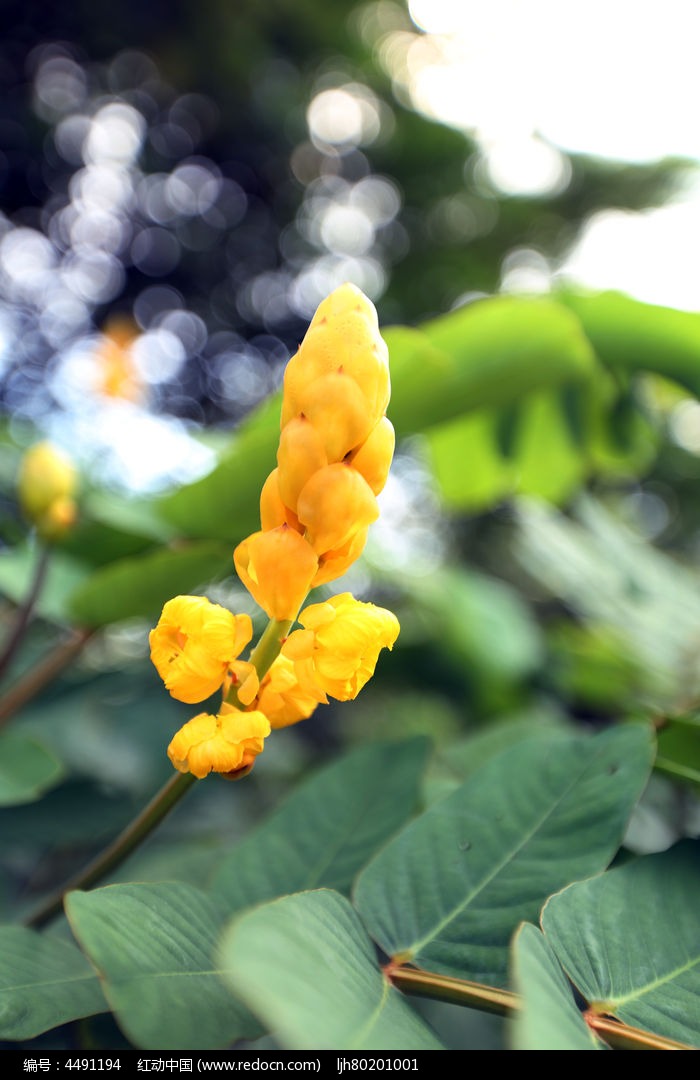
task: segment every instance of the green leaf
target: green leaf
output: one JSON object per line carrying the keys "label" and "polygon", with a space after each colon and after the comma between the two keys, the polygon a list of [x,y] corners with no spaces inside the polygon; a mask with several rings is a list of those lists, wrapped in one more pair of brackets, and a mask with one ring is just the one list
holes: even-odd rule
{"label": "green leaf", "polygon": [[[512,493],[515,487],[513,462],[503,460],[496,443],[495,413],[485,410],[477,413],[469,413],[449,422],[434,426],[430,431],[426,441],[428,458],[436,479],[441,497],[445,505],[452,508],[478,510],[490,507]],[[478,462],[478,468],[465,467],[466,462]]]}
{"label": "green leaf", "polygon": [[[564,500],[579,486],[588,469],[587,460],[574,440],[568,419],[557,393],[548,391],[532,394],[518,405],[516,426],[509,422],[514,408],[463,416],[449,423],[437,426],[428,432],[428,452],[442,496],[448,505],[461,509],[479,509],[490,506],[514,491],[541,496],[556,503]],[[465,467],[465,462],[478,462],[478,467]],[[505,446],[503,441],[504,431],[508,441]]]}
{"label": "green leaf", "polygon": [[595,1011],[610,1013],[626,1023],[684,1043],[700,1046],[700,940],[697,897],[700,893],[700,843],[685,842],[662,854],[645,856],[592,879],[576,883],[550,899],[542,912],[542,925],[547,938],[569,976]]}
{"label": "green leaf", "polygon": [[595,357],[577,319],[561,305],[551,300],[500,296],[466,306],[423,325],[418,331],[392,327],[384,333],[390,352],[392,368],[392,400],[389,413],[399,435],[417,432],[455,417],[467,411],[517,403],[528,393],[578,379],[583,380],[595,372]]}
{"label": "green leaf", "polygon": [[658,751],[656,766],[658,770],[678,780],[689,782],[696,786],[700,786],[700,718],[696,717],[673,717],[658,735]]}
{"label": "green leaf", "polygon": [[140,556],[120,560],[97,570],[71,596],[72,615],[85,626],[102,626],[123,619],[137,616],[156,618],[166,601],[177,594],[185,594],[213,580],[219,580],[232,572],[232,549],[215,543],[202,542],[192,544],[177,550],[163,549]]}
{"label": "green leaf", "polygon": [[105,995],[125,1033],[137,1046],[153,1049],[222,1048],[237,1038],[258,1034],[257,1025],[246,1009],[234,999],[223,984],[213,959],[224,913],[210,897],[194,887],[179,883],[113,885],[91,892],[71,892],[66,899],[66,910],[73,932],[104,980]]}
{"label": "green leaf", "polygon": [[13,732],[0,734],[0,806],[8,806],[31,802],[39,798],[44,792],[57,784],[63,776],[63,768],[59,760],[41,744],[33,739]]}
{"label": "green leaf", "polygon": [[206,476],[164,498],[158,506],[160,515],[179,529],[184,536],[226,541],[232,546],[259,527],[259,494],[267,475],[276,465],[276,452],[279,439],[279,426],[281,395],[277,393],[257,409],[238,429],[228,449],[215,469]]}
{"label": "green leaf", "polygon": [[74,946],[22,927],[0,926],[0,1039],[13,1040],[30,1039],[61,1024],[107,1010],[96,974],[82,953]]}
{"label": "green leaf", "polygon": [[276,1032],[286,1048],[297,1050],[395,1050],[442,1049],[435,1037],[383,975],[378,966],[372,944],[348,901],[333,891],[321,890],[286,897],[256,908],[236,919],[224,937],[221,962],[230,984],[262,1021]]}
{"label": "green leaf", "polygon": [[574,879],[603,869],[618,847],[626,821],[646,782],[653,755],[652,732],[638,724],[590,737],[532,737],[495,757],[453,794],[436,803],[382,850],[360,876],[355,890],[356,905],[371,934],[389,956],[434,970],[477,981],[502,985],[506,982],[508,942],[519,922],[535,919],[546,896]]}
{"label": "green leaf", "polygon": [[430,743],[421,737],[402,743],[365,744],[311,777],[288,798],[272,816],[237,845],[221,864],[214,885],[231,911],[290,892],[326,885],[347,892],[356,874],[379,848],[403,825],[418,803],[420,783]]}
{"label": "green leaf", "polygon": [[513,1050],[542,1051],[596,1050],[603,1048],[584,1020],[574,1001],[570,986],[555,956],[544,937],[536,927],[525,923],[518,931],[513,942],[514,989],[520,994],[522,1004],[514,1019]]}
{"label": "green leaf", "polygon": [[588,295],[567,290],[558,294],[558,299],[576,313],[598,356],[610,367],[630,371],[653,371],[684,385],[696,396],[700,396],[700,315],[641,302],[620,293],[608,292]]}
{"label": "green leaf", "polygon": [[449,794],[474,773],[500,752],[537,734],[552,734],[556,738],[564,727],[562,716],[544,707],[534,707],[519,714],[490,723],[486,728],[458,740],[437,751],[426,776],[426,787],[430,801]]}

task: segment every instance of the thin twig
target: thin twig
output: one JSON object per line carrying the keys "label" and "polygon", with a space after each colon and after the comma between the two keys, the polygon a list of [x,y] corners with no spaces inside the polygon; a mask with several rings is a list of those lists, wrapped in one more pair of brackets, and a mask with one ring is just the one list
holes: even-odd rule
{"label": "thin twig", "polygon": [[0,703],[0,729],[4,726],[18,710],[31,700],[68,666],[71,661],[78,655],[95,632],[92,628],[73,632],[68,640],[58,644],[37,664],[23,676],[4,694]]}
{"label": "thin twig", "polygon": [[124,829],[120,835],[77,874],[57,890],[27,918],[24,924],[35,929],[43,926],[61,912],[65,894],[72,890],[89,888],[122,863],[145,838],[150,834],[195,782],[193,774],[178,774],[172,776],[135,819]]}
{"label": "thin twig", "polygon": [[14,658],[23,640],[33,614],[36,603],[43,587],[50,559],[50,548],[43,544],[39,550],[39,554],[28,592],[24,600],[15,611],[14,621],[3,650],[0,654],[0,678],[2,677]]}

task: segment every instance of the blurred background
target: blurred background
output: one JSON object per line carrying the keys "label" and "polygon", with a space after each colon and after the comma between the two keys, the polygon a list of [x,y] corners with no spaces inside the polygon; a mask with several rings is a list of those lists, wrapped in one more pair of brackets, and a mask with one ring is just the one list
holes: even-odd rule
{"label": "blurred background", "polygon": [[[126,577],[98,578],[82,608],[67,601],[88,576],[124,567],[136,556],[174,559],[148,565],[150,578],[191,557],[190,582],[239,610],[253,609],[229,574],[231,546],[255,524],[256,500],[219,485],[213,533],[195,523],[200,503],[167,502],[172,491],[206,476],[226,455],[242,420],[280,386],[283,369],[321,298],[348,279],[376,302],[382,326],[417,326],[496,294],[566,296],[573,286],[621,290],[637,300],[691,313],[700,306],[695,250],[700,211],[694,6],[688,2],[555,4],[553,0],[369,0],[268,0],[53,5],[5,0],[0,79],[0,579],[7,627],[31,575],[35,550],[13,489],[20,455],[37,438],[48,437],[72,456],[81,471],[84,497],[80,530],[61,547],[24,652],[10,673],[19,680],[71,622],[101,626],[60,679],[18,714],[15,730],[42,746],[56,764],[50,779],[3,813],[4,903],[11,914],[84,859],[170,774],[163,747],[190,710],[169,700],[145,656],[150,601],[94,615],[94,595],[127,595]],[[600,725],[641,716],[681,718],[662,731],[661,768],[628,840],[636,850],[655,850],[700,827],[695,791],[700,771],[695,705],[700,684],[700,512],[700,409],[691,385],[658,365],[619,367],[614,348],[594,377],[596,449],[579,438],[569,390],[417,432],[407,425],[366,558],[334,587],[398,609],[402,638],[356,705],[322,710],[310,721],[275,736],[246,785],[202,784],[123,876],[187,874],[200,881],[233,833],[239,836],[312,765],[346,743],[425,732],[444,748],[433,763],[427,798],[447,790],[495,748],[544,724]],[[693,373],[700,368],[696,322],[683,321]]]}

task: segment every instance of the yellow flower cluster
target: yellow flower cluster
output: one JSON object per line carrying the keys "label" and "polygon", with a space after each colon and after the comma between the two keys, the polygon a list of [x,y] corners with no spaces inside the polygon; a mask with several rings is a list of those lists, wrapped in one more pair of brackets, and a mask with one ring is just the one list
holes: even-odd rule
{"label": "yellow flower cluster", "polygon": [[369,526],[378,516],[376,496],[385,485],[394,450],[394,429],[385,414],[390,394],[388,352],[379,332],[376,312],[370,301],[355,287],[346,283],[320,304],[299,349],[285,371],[278,464],[266,481],[260,498],[261,528],[237,546],[233,559],[240,579],[271,619],[293,620],[310,588],[338,579],[363,552]]}
{"label": "yellow flower cluster", "polygon": [[[201,713],[185,724],[172,740],[167,751],[175,768],[202,778],[212,771],[235,777],[249,772],[270,731],[303,720],[330,697],[343,701],[354,698],[373,673],[381,648],[392,648],[400,629],[393,613],[342,594],[298,612],[310,588],[339,578],[363,550],[370,524],[378,515],[376,497],[386,482],[394,447],[394,431],[385,414],[390,392],[387,349],[379,333],[375,308],[357,288],[344,284],[319,306],[297,354],[290,360],[285,375],[278,464],[265,483],[261,497],[261,528],[236,547],[234,559],[240,578],[272,621],[249,660],[238,658],[253,636],[250,617],[235,614],[203,597],[178,596],[168,602],[150,638],[152,660],[172,696],[187,703],[201,702],[220,689],[224,698],[218,714]],[[302,629],[287,633],[297,617]]]}
{"label": "yellow flower cluster", "polygon": [[57,540],[67,532],[76,520],[77,508],[75,497],[77,486],[77,473],[71,461],[48,441],[34,444],[23,456],[18,474],[18,493],[23,513],[44,540],[52,541]]}

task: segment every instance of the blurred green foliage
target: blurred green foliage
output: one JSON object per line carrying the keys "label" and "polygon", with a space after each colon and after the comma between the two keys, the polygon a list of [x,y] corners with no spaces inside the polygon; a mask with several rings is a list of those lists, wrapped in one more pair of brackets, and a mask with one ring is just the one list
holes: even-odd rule
{"label": "blurred green foliage", "polygon": [[[271,1029],[282,1047],[459,1048],[595,1049],[562,968],[589,1004],[610,995],[585,969],[578,931],[586,926],[586,950],[630,982],[609,1011],[662,1037],[697,1043],[696,871],[700,772],[700,605],[698,484],[700,474],[700,315],[656,307],[619,294],[495,295],[508,253],[526,246],[557,263],[590,213],[601,207],[646,207],[664,199],[687,168],[681,161],[629,167],[569,155],[570,183],[551,198],[508,196],[483,184],[475,142],[414,112],[396,96],[371,38],[380,5],[206,1],[203,5],[76,6],[39,21],[37,4],[11,5],[7,109],[26,131],[1,190],[12,227],[46,228],[50,207],[68,191],[76,169],[46,150],[55,121],[30,113],[23,64],[33,48],[61,39],[93,79],[98,62],[115,77],[114,55],[132,47],[154,56],[157,108],[148,118],[151,135],[187,93],[209,95],[218,117],[194,149],[245,190],[247,215],[200,249],[180,222],[181,263],[154,283],[178,290],[210,336],[177,377],[158,385],[151,411],[228,424],[191,432],[213,454],[209,472],[147,497],[86,468],[78,526],[54,549],[23,648],[4,675],[0,740],[0,910],[0,1038],[32,1048],[38,1035],[70,1050],[117,1038],[142,1048],[220,1047]],[[396,230],[381,249],[386,279],[378,304],[390,350],[398,455],[379,524],[347,587],[398,611],[402,635],[357,703],[323,708],[305,723],[276,733],[244,784],[206,780],[110,879],[112,886],[69,896],[68,919],[39,934],[16,924],[111,839],[171,774],[164,747],[192,710],[168,697],[148,660],[147,636],[164,602],[177,593],[202,592],[238,611],[252,608],[232,573],[232,547],[258,526],[260,487],[276,461],[280,395],[272,394],[247,413],[239,400],[215,398],[211,339],[235,331],[241,368],[254,341],[272,370],[301,337],[303,318],[292,309],[275,325],[245,299],[261,275],[304,271],[319,254],[301,243],[285,263],[312,185],[328,175],[345,183],[378,176],[397,191]],[[27,333],[27,350],[2,373],[7,418],[0,433],[0,633],[7,642],[36,569],[39,549],[17,507],[15,480],[22,449],[65,408],[57,399],[32,413],[33,393],[60,384],[53,368],[78,337],[48,353]],[[515,1030],[454,1018],[454,1005],[409,1001],[383,979],[381,964],[394,953],[440,972],[518,989],[525,1007]],[[345,155],[309,149],[305,111],[315,92],[351,81],[363,85],[392,116],[381,139]],[[88,311],[92,329],[109,311],[133,307],[155,280],[129,264],[119,296]],[[165,158],[151,136],[144,143],[141,180],[176,168],[188,155]],[[651,950],[664,990],[644,1006],[641,970]],[[289,164],[300,146],[314,158],[307,182]],[[396,28],[415,34],[402,5],[382,5]],[[469,237],[450,227],[462,214],[479,225]],[[607,940],[608,926],[625,927],[625,939]],[[122,1034],[99,1017],[109,1008]],[[50,664],[52,680],[31,683]],[[687,838],[667,856],[655,852]]]}

